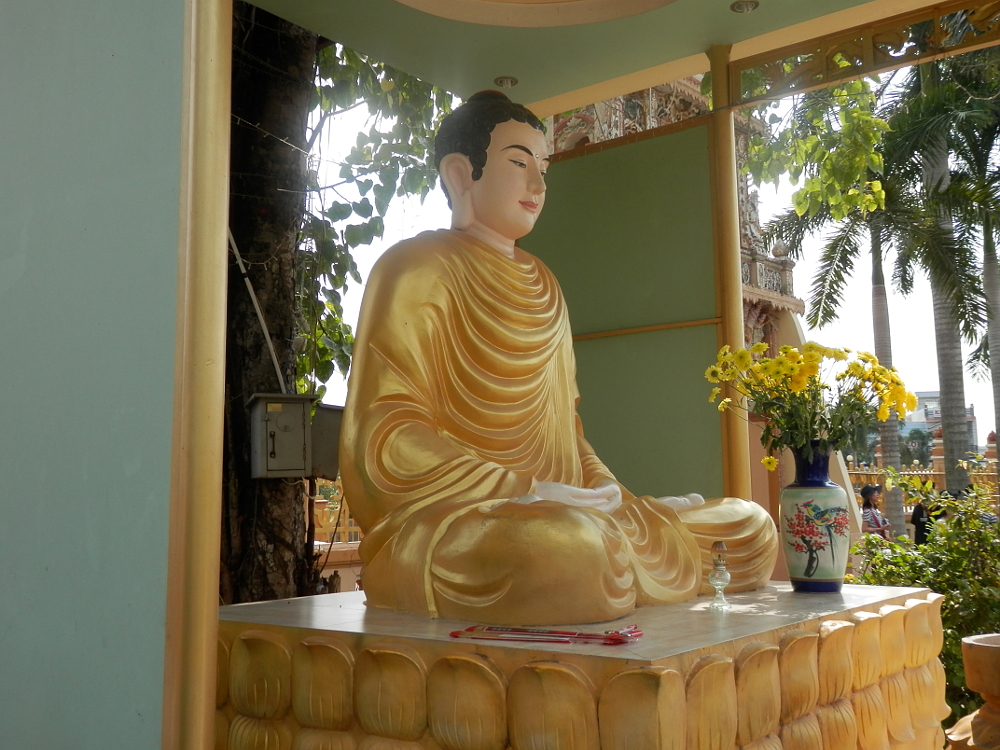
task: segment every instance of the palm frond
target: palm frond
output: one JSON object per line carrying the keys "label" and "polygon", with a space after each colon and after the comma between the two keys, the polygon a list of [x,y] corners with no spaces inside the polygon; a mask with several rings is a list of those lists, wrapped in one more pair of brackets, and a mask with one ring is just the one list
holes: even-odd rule
{"label": "palm frond", "polygon": [[971,352],[966,360],[966,368],[977,379],[983,381],[991,380],[990,357],[987,334],[983,333],[976,348]]}
{"label": "palm frond", "polygon": [[837,318],[847,281],[853,272],[854,263],[860,252],[860,236],[866,229],[864,222],[853,213],[828,239],[823,249],[819,265],[813,280],[813,284],[810,295],[810,305],[807,318],[810,327],[821,328]]}
{"label": "palm frond", "polygon": [[963,337],[970,341],[977,338],[986,320],[986,309],[981,280],[981,271],[974,248],[968,241],[968,237],[956,232],[952,221],[938,204],[931,201],[929,205],[943,212],[938,215],[946,217],[936,223],[936,228],[930,228],[927,239],[915,246],[914,253],[919,259],[921,266],[942,291],[951,304],[955,316],[960,325]]}
{"label": "palm frond", "polygon": [[909,252],[907,247],[901,247],[897,253],[892,277],[894,286],[902,295],[907,296],[912,292],[914,284],[915,272],[914,274],[915,260],[913,254]]}
{"label": "palm frond", "polygon": [[799,217],[793,208],[773,218],[761,230],[766,247],[771,248],[777,242],[784,243],[789,249],[789,256],[796,260],[802,258],[803,244],[807,237],[834,221],[826,204],[811,217],[808,213]]}

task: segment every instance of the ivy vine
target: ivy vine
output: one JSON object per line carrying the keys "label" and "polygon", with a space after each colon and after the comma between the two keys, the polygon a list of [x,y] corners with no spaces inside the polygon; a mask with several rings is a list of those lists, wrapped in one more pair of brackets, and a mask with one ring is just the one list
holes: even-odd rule
{"label": "ivy vine", "polygon": [[342,295],[350,280],[362,283],[352,253],[384,235],[384,217],[394,197],[418,194],[422,201],[436,184],[437,176],[433,164],[433,136],[439,121],[454,107],[452,94],[338,44],[328,44],[317,53],[316,121],[308,142],[313,152],[326,125],[336,116],[362,105],[368,108],[370,128],[359,133],[355,144],[340,166],[338,182],[321,186],[318,168],[309,171],[307,188],[310,198],[302,225],[296,273],[297,297],[297,391],[322,395],[335,369],[346,375],[349,370],[354,339],[352,328],[343,319]]}

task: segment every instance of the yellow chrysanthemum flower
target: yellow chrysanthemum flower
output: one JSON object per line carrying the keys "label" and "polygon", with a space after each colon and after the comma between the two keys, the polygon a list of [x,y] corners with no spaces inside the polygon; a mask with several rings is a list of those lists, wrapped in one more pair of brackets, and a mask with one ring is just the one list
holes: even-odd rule
{"label": "yellow chrysanthemum flower", "polygon": [[[721,348],[716,364],[706,370],[705,378],[714,383],[732,381],[733,397],[720,399],[723,388],[713,388],[708,400],[722,412],[731,409],[752,410],[776,429],[764,448],[769,453],[776,451],[787,436],[816,439],[809,424],[803,424],[803,414],[815,423],[816,418],[827,419],[828,441],[842,444],[854,427],[868,425],[874,418],[886,422],[894,412],[901,419],[916,407],[916,396],[907,391],[898,372],[879,364],[875,356],[865,352],[853,356],[849,350],[822,346],[814,341],[802,346],[802,355],[796,347],[782,346],[775,357],[759,356],[770,350],[765,342],[761,342],[747,349]],[[829,366],[828,380],[822,376],[823,364],[828,359],[846,363]],[[762,462],[769,470],[777,467],[778,459],[770,455]]]}
{"label": "yellow chrysanthemum flower", "polygon": [[745,349],[740,349],[733,353],[732,361],[734,366],[740,370],[745,371],[752,365],[753,361],[751,353]]}
{"label": "yellow chrysanthemum flower", "polygon": [[778,464],[778,459],[773,456],[766,456],[760,460],[765,467],[768,471],[773,471],[777,468]]}

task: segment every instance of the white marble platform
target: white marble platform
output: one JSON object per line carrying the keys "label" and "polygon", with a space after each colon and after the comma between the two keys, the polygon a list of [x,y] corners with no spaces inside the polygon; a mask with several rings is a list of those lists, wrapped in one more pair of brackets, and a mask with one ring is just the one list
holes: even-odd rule
{"label": "white marble platform", "polygon": [[[927,590],[918,588],[847,585],[837,594],[793,593],[788,582],[773,582],[768,587],[756,591],[726,596],[733,605],[731,611],[720,613],[707,609],[712,597],[702,596],[684,603],[640,608],[626,618],[592,625],[552,625],[550,629],[604,631],[636,623],[645,635],[634,644],[610,646],[585,644],[505,643],[463,640],[462,643],[557,653],[573,653],[590,657],[657,661],[668,657],[825,619],[841,619],[858,610],[877,610],[881,605],[901,603],[907,599],[925,595]],[[449,633],[478,623],[441,619],[433,620],[394,611],[366,606],[364,592],[359,591],[220,607],[220,620],[225,621],[322,631],[456,643]]]}

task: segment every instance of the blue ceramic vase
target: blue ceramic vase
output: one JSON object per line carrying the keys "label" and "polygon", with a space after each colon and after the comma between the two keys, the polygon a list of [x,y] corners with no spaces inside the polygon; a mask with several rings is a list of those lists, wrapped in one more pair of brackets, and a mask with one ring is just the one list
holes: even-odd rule
{"label": "blue ceramic vase", "polygon": [[830,453],[814,450],[811,459],[806,459],[801,450],[792,448],[796,469],[795,481],[781,491],[779,508],[782,545],[790,580],[795,591],[836,593],[841,590],[847,566],[850,543],[847,495],[844,489],[829,480]]}

